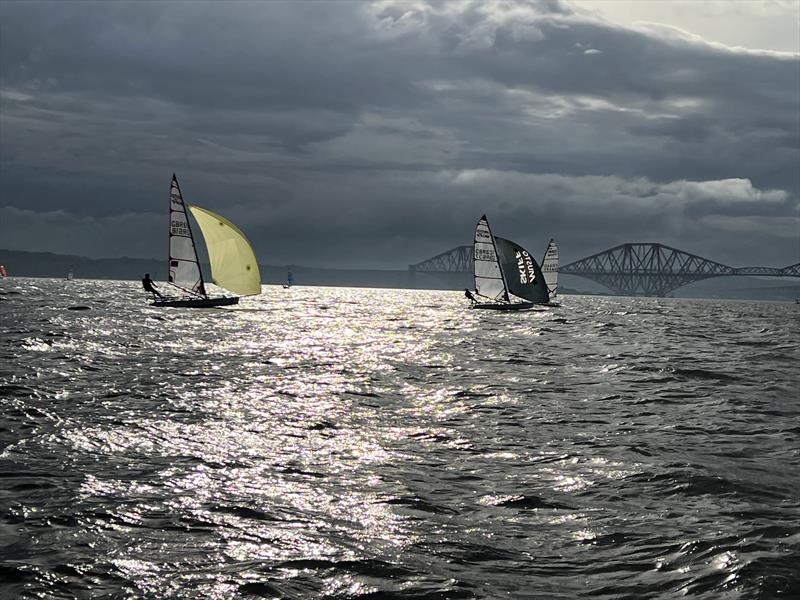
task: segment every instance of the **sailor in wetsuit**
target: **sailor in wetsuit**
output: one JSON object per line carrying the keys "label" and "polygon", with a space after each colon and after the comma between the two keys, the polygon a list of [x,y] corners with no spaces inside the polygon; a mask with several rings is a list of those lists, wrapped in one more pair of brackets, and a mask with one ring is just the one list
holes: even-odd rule
{"label": "sailor in wetsuit", "polygon": [[145,291],[153,294],[153,298],[163,299],[163,295],[157,290],[154,283],[150,277],[149,273],[145,273],[145,275],[142,280],[142,284]]}
{"label": "sailor in wetsuit", "polygon": [[474,303],[478,302],[477,301],[472,292],[467,288],[465,288],[465,297]]}

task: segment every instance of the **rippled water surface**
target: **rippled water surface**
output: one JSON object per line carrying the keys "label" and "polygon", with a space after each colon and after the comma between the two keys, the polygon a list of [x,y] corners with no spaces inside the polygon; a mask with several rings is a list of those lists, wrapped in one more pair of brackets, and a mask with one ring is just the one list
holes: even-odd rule
{"label": "rippled water surface", "polygon": [[136,282],[7,280],[0,285],[0,598],[677,598],[800,598],[800,349],[800,307],[793,304],[566,296],[560,308],[509,315],[468,310],[458,292],[272,287],[228,310],[157,309],[148,306]]}

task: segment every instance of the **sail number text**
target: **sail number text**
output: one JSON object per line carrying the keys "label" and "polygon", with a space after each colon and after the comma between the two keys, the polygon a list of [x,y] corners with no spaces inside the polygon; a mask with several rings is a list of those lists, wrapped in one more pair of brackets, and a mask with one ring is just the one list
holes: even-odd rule
{"label": "sail number text", "polygon": [[474,253],[474,259],[482,261],[496,261],[496,255],[493,249],[475,248]]}
{"label": "sail number text", "polygon": [[171,220],[170,225],[170,231],[171,235],[174,235],[190,237],[190,232],[186,222],[177,220]]}

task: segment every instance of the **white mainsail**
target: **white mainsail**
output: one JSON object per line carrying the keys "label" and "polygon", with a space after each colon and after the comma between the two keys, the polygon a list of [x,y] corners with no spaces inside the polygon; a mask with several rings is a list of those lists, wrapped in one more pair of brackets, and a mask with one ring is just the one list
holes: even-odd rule
{"label": "white mainsail", "polygon": [[494,240],[486,217],[484,214],[476,226],[474,244],[474,268],[475,288],[477,293],[492,300],[503,300],[508,301],[508,295],[504,278],[499,262]]}
{"label": "white mainsail", "polygon": [[557,294],[558,283],[557,282],[558,278],[559,260],[558,248],[555,241],[551,239],[547,247],[542,264],[541,268],[549,293],[551,301]]}
{"label": "white mainsail", "polygon": [[176,178],[173,173],[170,194],[169,262],[168,271],[168,279],[170,283],[204,297],[206,294],[199,262],[185,204]]}
{"label": "white mainsail", "polygon": [[211,265],[212,282],[230,291],[242,295],[256,295],[261,293],[261,277],[256,257],[249,242],[237,226],[224,217],[206,209],[191,205],[190,210],[200,226],[207,248]]}

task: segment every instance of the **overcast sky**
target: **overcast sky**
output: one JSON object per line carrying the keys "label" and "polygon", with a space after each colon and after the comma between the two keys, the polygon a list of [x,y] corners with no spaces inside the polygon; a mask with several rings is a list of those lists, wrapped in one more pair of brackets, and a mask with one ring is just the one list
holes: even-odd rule
{"label": "overcast sky", "polygon": [[169,182],[175,171],[187,200],[228,216],[250,237],[261,263],[318,266],[403,268],[457,245],[471,243],[475,222],[485,211],[495,232],[542,254],[550,236],[558,239],[564,263],[624,242],[660,242],[735,266],[783,266],[800,261],[800,1],[674,2],[591,1],[491,2],[321,2],[32,2],[0,1],[0,248],[107,257],[165,257]]}

